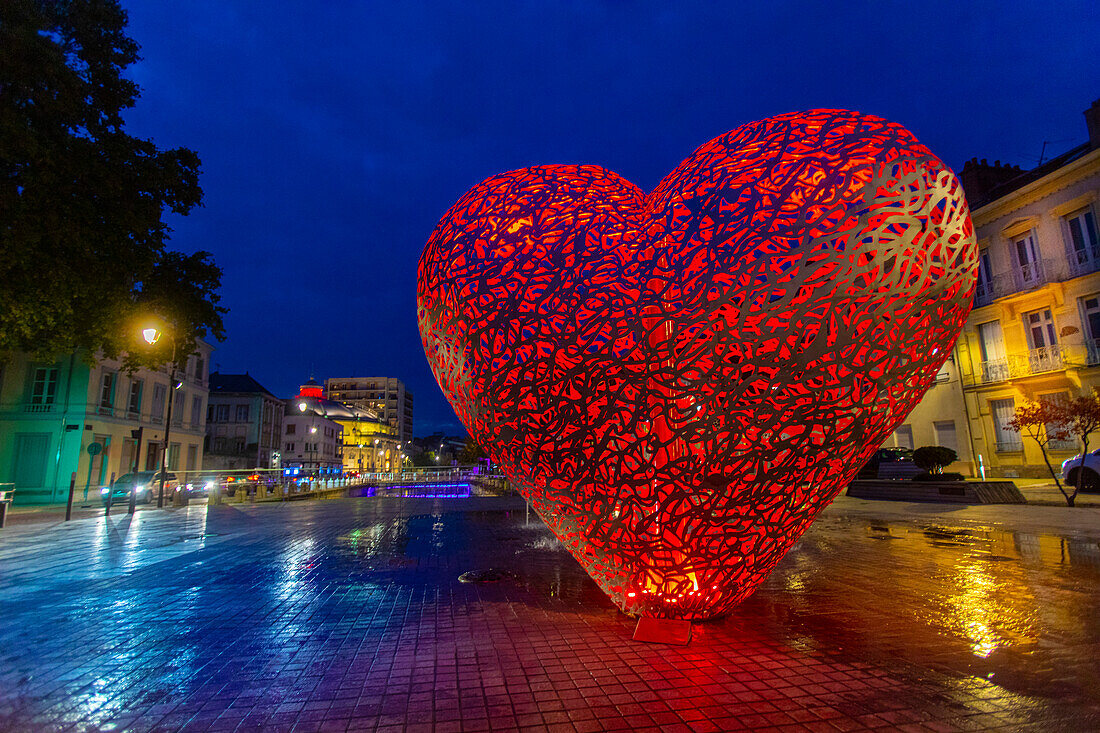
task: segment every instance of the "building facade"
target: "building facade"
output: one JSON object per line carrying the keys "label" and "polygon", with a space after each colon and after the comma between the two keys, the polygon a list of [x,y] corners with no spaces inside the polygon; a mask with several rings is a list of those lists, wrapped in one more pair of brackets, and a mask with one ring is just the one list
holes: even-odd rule
{"label": "building facade", "polygon": [[207,410],[206,435],[203,468],[217,470],[252,469],[280,469],[285,403],[267,390],[248,374],[222,374],[215,372],[209,376],[209,402]]}
{"label": "building facade", "polygon": [[291,401],[287,411],[296,410],[301,413],[315,413],[340,425],[342,432],[342,442],[343,470],[348,473],[377,472],[387,472],[397,469],[401,464],[401,447],[397,438],[397,429],[381,419],[373,410],[328,399],[323,388],[312,379],[301,387],[299,395]]}
{"label": "building facade", "polygon": [[156,470],[161,464],[170,392],[173,400],[168,442],[168,469],[175,472],[196,471],[202,467],[208,385],[207,372],[212,346],[200,341],[184,367],[175,371],[175,384],[170,383],[169,369],[125,371],[118,360],[101,359],[90,366],[78,353],[55,360],[38,360],[24,354],[15,354],[0,369],[0,483],[14,484],[18,505],[65,502],[71,478],[75,475],[78,501],[124,474],[136,470]]}
{"label": "building facade", "polygon": [[298,396],[284,401],[284,412],[281,460],[284,471],[290,469],[305,475],[337,474],[343,471],[343,427],[329,416],[326,405],[320,403],[314,394],[320,394],[320,386],[312,382],[302,386]]}
{"label": "building facade", "polygon": [[373,377],[371,378],[330,378],[326,380],[326,391],[330,399],[352,406],[373,411],[384,421],[396,429],[396,440],[403,445],[413,438],[413,394],[407,391],[402,381],[392,377]]}
{"label": "building facade", "polygon": [[[1090,140],[1030,171],[975,159],[967,163],[960,176],[971,206],[979,247],[979,274],[973,310],[957,342],[953,356],[961,381],[962,400],[951,410],[951,395],[935,386],[909,418],[927,434],[930,422],[950,420],[957,424],[964,420],[972,444],[970,452],[975,471],[990,476],[1045,476],[1048,472],[1037,444],[1008,427],[1016,408],[1028,402],[1056,401],[1091,393],[1100,387],[1100,242],[1097,225],[1100,190],[1100,104],[1097,100],[1085,114]],[[1076,442],[1054,442],[1048,446],[1052,462],[1056,464],[1078,452]]]}

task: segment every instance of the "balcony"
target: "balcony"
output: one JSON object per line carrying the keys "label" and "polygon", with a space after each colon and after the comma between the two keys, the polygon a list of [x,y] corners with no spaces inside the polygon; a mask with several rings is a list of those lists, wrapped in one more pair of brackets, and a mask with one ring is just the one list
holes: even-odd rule
{"label": "balcony", "polygon": [[975,307],[987,306],[995,300],[1028,290],[1047,283],[1058,282],[1100,269],[1100,265],[1096,259],[1086,266],[1092,269],[1081,270],[1086,264],[1078,265],[1076,271],[1072,262],[1069,268],[1064,260],[1040,260],[1026,265],[1018,266],[1007,272],[994,275],[990,281],[978,283],[975,290]]}
{"label": "balcony", "polygon": [[47,413],[52,412],[54,406],[52,403],[48,404],[33,403],[23,405],[23,412],[30,413]]}
{"label": "balcony", "polygon": [[1077,452],[1081,445],[1074,440],[1050,440],[1047,445],[1047,448],[1051,450],[1062,451],[1070,451]]}
{"label": "balcony", "polygon": [[1095,365],[1100,364],[1100,339],[1086,339],[1085,341],[1087,365]]}
{"label": "balcony", "polygon": [[1029,350],[1026,354],[1008,356],[1004,359],[981,362],[976,374],[970,376],[965,380],[968,386],[997,383],[1016,378],[1062,370],[1066,367],[1066,358],[1065,347],[1060,345]]}
{"label": "balcony", "polygon": [[1100,248],[1096,247],[1079,250],[1074,250],[1069,257],[1069,274],[1074,277],[1096,272],[1100,269]]}
{"label": "balcony", "polygon": [[1022,440],[1017,436],[1003,436],[997,438],[996,447],[996,452],[1000,453],[1011,452],[1022,452],[1023,448]]}
{"label": "balcony", "polygon": [[107,405],[99,405],[96,409],[97,415],[108,416],[114,416],[114,407]]}

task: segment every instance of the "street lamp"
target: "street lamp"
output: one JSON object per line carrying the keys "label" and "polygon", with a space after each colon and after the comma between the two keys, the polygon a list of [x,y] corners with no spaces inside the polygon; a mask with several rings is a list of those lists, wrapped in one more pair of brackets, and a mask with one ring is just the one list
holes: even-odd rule
{"label": "street lamp", "polygon": [[[157,504],[158,508],[164,508],[164,489],[169,445],[172,410],[174,399],[174,392],[178,387],[176,376],[176,353],[177,343],[174,334],[168,333],[172,346],[172,354],[170,362],[170,388],[167,395],[167,406],[164,435],[164,449],[162,453],[159,477],[159,488]],[[151,325],[142,329],[141,334],[146,343],[151,346],[156,345],[165,334],[164,329]]]}
{"label": "street lamp", "polygon": [[[315,439],[310,444],[311,448],[310,452],[311,460],[311,464],[316,462],[315,458],[316,450],[316,444]],[[311,425],[309,431],[311,436],[316,434],[317,430],[316,425]]]}

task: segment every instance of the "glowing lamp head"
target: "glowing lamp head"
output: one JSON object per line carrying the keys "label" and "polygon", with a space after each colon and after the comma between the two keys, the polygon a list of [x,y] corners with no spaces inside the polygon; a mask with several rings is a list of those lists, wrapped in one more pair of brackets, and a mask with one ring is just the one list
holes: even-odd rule
{"label": "glowing lamp head", "polygon": [[160,340],[162,333],[160,330],[154,327],[147,327],[142,330],[141,333],[144,340],[150,345],[155,345]]}
{"label": "glowing lamp head", "polygon": [[310,434],[318,432],[316,426],[311,426],[310,429]]}
{"label": "glowing lamp head", "polygon": [[303,401],[303,402],[298,403],[298,408],[301,412],[305,412],[307,408],[307,403]]}

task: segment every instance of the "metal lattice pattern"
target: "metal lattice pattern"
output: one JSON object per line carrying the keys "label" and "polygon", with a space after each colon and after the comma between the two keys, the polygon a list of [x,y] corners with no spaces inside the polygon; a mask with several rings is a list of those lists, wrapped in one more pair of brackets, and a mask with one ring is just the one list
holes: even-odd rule
{"label": "metal lattice pattern", "polygon": [[426,353],[441,386],[461,419],[601,587],[626,611],[661,617],[705,618],[723,613],[749,595],[932,384],[970,310],[975,283],[976,248],[968,210],[956,176],[900,125],[849,111],[812,110],[746,124],[701,146],[647,195],[615,173],[593,166],[537,166],[491,177],[465,194],[442,219],[422,252],[418,281],[418,319]]}

